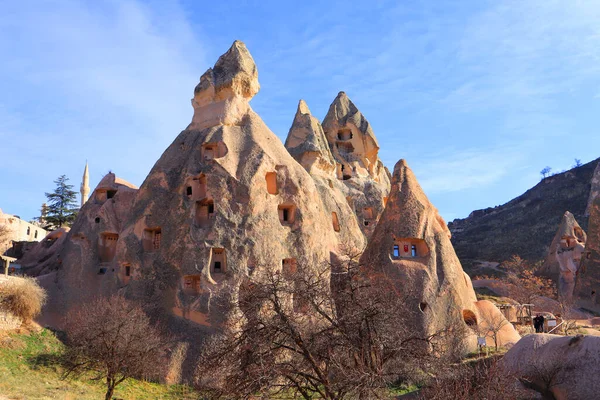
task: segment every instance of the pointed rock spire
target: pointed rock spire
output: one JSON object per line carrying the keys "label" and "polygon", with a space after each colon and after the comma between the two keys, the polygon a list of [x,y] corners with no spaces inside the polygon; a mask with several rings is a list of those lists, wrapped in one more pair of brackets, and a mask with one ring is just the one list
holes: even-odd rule
{"label": "pointed rock spire", "polygon": [[352,126],[359,130],[363,135],[367,136],[369,143],[369,150],[377,152],[379,148],[375,135],[368,121],[344,92],[340,91],[331,105],[327,114],[323,122],[323,126],[328,135],[330,135],[332,140],[335,140],[336,129]]}
{"label": "pointed rock spire", "polygon": [[583,252],[580,269],[577,272],[576,293],[581,304],[590,309],[597,312],[600,311],[600,196],[594,199],[589,210],[590,214],[587,229],[588,229],[584,253]]}
{"label": "pointed rock spire", "polygon": [[[452,246],[447,225],[424,193],[415,176],[404,160],[400,160],[395,166],[389,198],[385,209],[370,239],[362,259],[365,266],[376,275],[382,274],[397,283],[398,290],[408,299],[414,309],[422,311],[413,315],[414,321],[410,322],[420,334],[429,334],[440,331],[445,327],[465,323],[470,326],[478,323],[479,306],[469,277],[465,274]],[[511,329],[502,340],[513,341],[519,335]],[[465,339],[465,345],[473,348],[475,339],[474,333]]]}
{"label": "pointed rock spire", "polygon": [[344,92],[340,92],[331,105],[322,125],[337,168],[336,173],[338,178],[343,180],[348,189],[348,196],[352,202],[362,230],[366,237],[370,237],[387,201],[390,185],[390,174],[378,157],[379,146],[369,122],[352,102]]}
{"label": "pointed rock spire", "polygon": [[542,269],[545,275],[558,283],[559,296],[565,299],[571,299],[574,290],[576,274],[579,267],[587,236],[575,219],[572,213],[566,211],[562,217],[561,222],[550,246],[549,252]]}
{"label": "pointed rock spire", "polygon": [[600,163],[599,161],[596,167],[592,176],[591,185],[587,206],[584,216],[589,216],[591,212],[592,204],[596,198],[600,197]]}
{"label": "pointed rock spire", "polygon": [[194,110],[194,116],[192,122],[192,128],[201,129],[217,125],[237,125],[242,117],[248,112],[248,101],[259,91],[258,72],[254,60],[243,42],[236,40],[227,52],[222,55],[215,64],[213,68],[209,68],[201,77],[199,83],[195,88],[192,103]]}
{"label": "pointed rock spire", "polygon": [[322,127],[317,118],[311,115],[309,108],[304,100],[300,100],[294,120],[290,129],[285,143],[285,147],[289,152],[309,173],[325,175],[335,177],[335,163]]}

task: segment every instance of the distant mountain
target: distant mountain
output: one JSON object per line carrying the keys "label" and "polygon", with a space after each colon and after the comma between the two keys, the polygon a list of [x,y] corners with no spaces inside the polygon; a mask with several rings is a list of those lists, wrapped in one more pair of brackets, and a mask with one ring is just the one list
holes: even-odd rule
{"label": "distant mountain", "polygon": [[463,267],[467,272],[476,273],[474,267],[475,261],[501,262],[515,254],[532,261],[542,260],[546,255],[565,211],[570,211],[583,229],[587,229],[586,209],[590,195],[591,182],[594,175],[600,175],[600,167],[594,172],[600,158],[586,164],[546,178],[523,194],[503,205],[474,211],[466,219],[456,219],[448,224],[452,235],[452,242]]}

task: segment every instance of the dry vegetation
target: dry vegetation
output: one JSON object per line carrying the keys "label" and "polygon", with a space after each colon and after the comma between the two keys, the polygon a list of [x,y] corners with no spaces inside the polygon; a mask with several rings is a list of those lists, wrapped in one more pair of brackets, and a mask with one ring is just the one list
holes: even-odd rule
{"label": "dry vegetation", "polygon": [[20,318],[24,321],[29,321],[36,317],[40,312],[46,300],[46,294],[43,288],[40,287],[34,278],[24,277],[26,278],[11,278],[0,286],[0,309],[6,310],[12,314]]}
{"label": "dry vegetation", "polygon": [[104,380],[106,385],[106,400],[112,399],[115,387],[128,378],[136,377],[152,378],[156,379],[164,375],[162,370],[166,363],[167,340],[162,336],[157,328],[151,324],[149,319],[139,304],[127,300],[121,296],[115,295],[109,298],[100,298],[74,308],[67,314],[65,331],[67,336],[64,360],[67,368],[66,375],[94,374],[96,380]]}
{"label": "dry vegetation", "polygon": [[490,276],[477,277],[474,279],[487,279],[501,282],[507,286],[509,297],[521,304],[532,304],[535,299],[542,296],[552,298],[556,297],[556,288],[554,284],[551,280],[537,276],[541,263],[532,263],[523,259],[517,255],[513,255],[510,259],[501,264],[502,269],[506,271],[506,276],[502,277],[488,277]]}
{"label": "dry vegetation", "polygon": [[246,318],[239,326],[231,326],[222,336],[210,338],[198,367],[197,379],[199,388],[213,398],[246,398],[259,393],[270,398],[281,396],[310,399],[387,398],[390,386],[420,381],[440,364],[456,361],[466,326],[446,327],[443,331],[427,334],[406,323],[416,311],[406,307],[406,294],[399,293],[395,286],[383,277],[366,275],[357,262],[358,254],[348,254],[335,265],[325,265],[320,268],[293,272],[264,269],[263,275],[251,277],[239,301]]}

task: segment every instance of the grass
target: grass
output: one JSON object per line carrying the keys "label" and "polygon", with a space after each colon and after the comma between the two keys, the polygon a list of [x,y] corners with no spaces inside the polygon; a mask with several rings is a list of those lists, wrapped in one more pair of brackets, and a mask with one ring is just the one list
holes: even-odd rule
{"label": "grass", "polygon": [[[105,388],[103,382],[86,379],[62,379],[63,370],[59,363],[54,362],[62,353],[63,345],[50,330],[44,329],[38,332],[6,334],[0,333],[0,394],[12,399],[32,399],[96,400],[104,398]],[[142,400],[159,399],[198,399],[198,394],[185,386],[177,385],[170,386],[131,379],[129,379],[117,386],[114,397],[120,399],[138,399]]]}

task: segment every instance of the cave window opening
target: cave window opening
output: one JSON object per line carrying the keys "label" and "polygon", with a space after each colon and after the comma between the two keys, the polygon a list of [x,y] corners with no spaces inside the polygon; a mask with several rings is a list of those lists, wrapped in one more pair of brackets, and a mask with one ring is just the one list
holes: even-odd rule
{"label": "cave window opening", "polygon": [[226,259],[225,250],[222,248],[212,248],[212,273],[221,273],[225,272],[226,266]]}
{"label": "cave window opening", "polygon": [[295,206],[291,205],[280,205],[278,209],[279,218],[281,223],[284,224],[289,225],[294,223],[295,219]]}
{"label": "cave window opening", "polygon": [[277,173],[275,172],[268,172],[265,177],[266,181],[267,188],[267,192],[272,195],[274,195],[278,194],[277,179]]}

